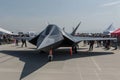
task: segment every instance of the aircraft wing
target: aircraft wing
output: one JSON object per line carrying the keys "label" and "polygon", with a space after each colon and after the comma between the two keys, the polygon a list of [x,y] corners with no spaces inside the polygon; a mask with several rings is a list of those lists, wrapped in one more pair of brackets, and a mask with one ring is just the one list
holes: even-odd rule
{"label": "aircraft wing", "polygon": [[4,33],[11,34],[13,33],[0,27],[0,33]]}
{"label": "aircraft wing", "polygon": [[102,40],[117,40],[117,38],[107,38],[95,37],[73,37],[75,42],[77,43],[82,41],[86,41],[95,40],[93,41]]}

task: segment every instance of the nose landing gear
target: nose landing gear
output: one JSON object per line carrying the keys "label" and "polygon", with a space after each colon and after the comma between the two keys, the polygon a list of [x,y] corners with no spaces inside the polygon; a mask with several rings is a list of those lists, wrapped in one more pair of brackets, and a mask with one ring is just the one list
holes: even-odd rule
{"label": "nose landing gear", "polygon": [[52,48],[49,52],[48,59],[48,61],[52,61],[53,59],[53,53]]}

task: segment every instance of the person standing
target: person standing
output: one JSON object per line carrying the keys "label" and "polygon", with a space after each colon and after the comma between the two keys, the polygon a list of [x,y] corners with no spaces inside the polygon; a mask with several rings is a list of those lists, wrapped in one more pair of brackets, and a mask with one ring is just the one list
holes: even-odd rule
{"label": "person standing", "polygon": [[92,40],[93,41],[89,41],[89,45],[91,45],[89,47],[89,51],[92,51],[93,49],[94,41]]}
{"label": "person standing", "polygon": [[108,40],[107,39],[105,48],[108,50],[110,49],[110,40]]}
{"label": "person standing", "polygon": [[17,39],[15,39],[15,42],[16,46],[20,46],[18,44],[19,40]]}
{"label": "person standing", "polygon": [[22,43],[21,47],[23,47],[25,45],[26,48],[27,46],[26,39],[25,35],[22,35],[22,40],[21,38]]}

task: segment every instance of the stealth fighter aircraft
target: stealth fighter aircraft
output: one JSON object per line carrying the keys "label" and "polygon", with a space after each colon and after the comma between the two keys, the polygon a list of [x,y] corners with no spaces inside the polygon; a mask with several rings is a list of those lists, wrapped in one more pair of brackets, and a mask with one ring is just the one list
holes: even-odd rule
{"label": "stealth fighter aircraft", "polygon": [[54,50],[60,47],[69,47],[73,48],[70,50],[75,50],[73,51],[77,52],[76,47],[77,44],[82,41],[86,40],[90,41],[88,40],[116,40],[116,38],[103,38],[99,37],[101,38],[96,37],[98,38],[92,37],[78,37],[74,36],[75,33],[77,29],[81,23],[81,21],[71,34],[66,33],[64,30],[60,29],[57,25],[51,24],[46,27],[40,34],[33,38],[34,39],[29,40],[29,42],[38,47],[36,48],[40,51],[46,52],[49,53],[48,58],[50,61],[53,59],[53,50]]}

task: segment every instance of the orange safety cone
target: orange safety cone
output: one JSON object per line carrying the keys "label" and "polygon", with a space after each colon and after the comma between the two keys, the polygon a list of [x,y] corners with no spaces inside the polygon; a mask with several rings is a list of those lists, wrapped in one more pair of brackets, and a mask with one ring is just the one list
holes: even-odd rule
{"label": "orange safety cone", "polygon": [[70,48],[70,54],[72,57],[73,50],[72,52],[72,48]]}
{"label": "orange safety cone", "polygon": [[52,49],[50,49],[49,55],[52,55]]}

